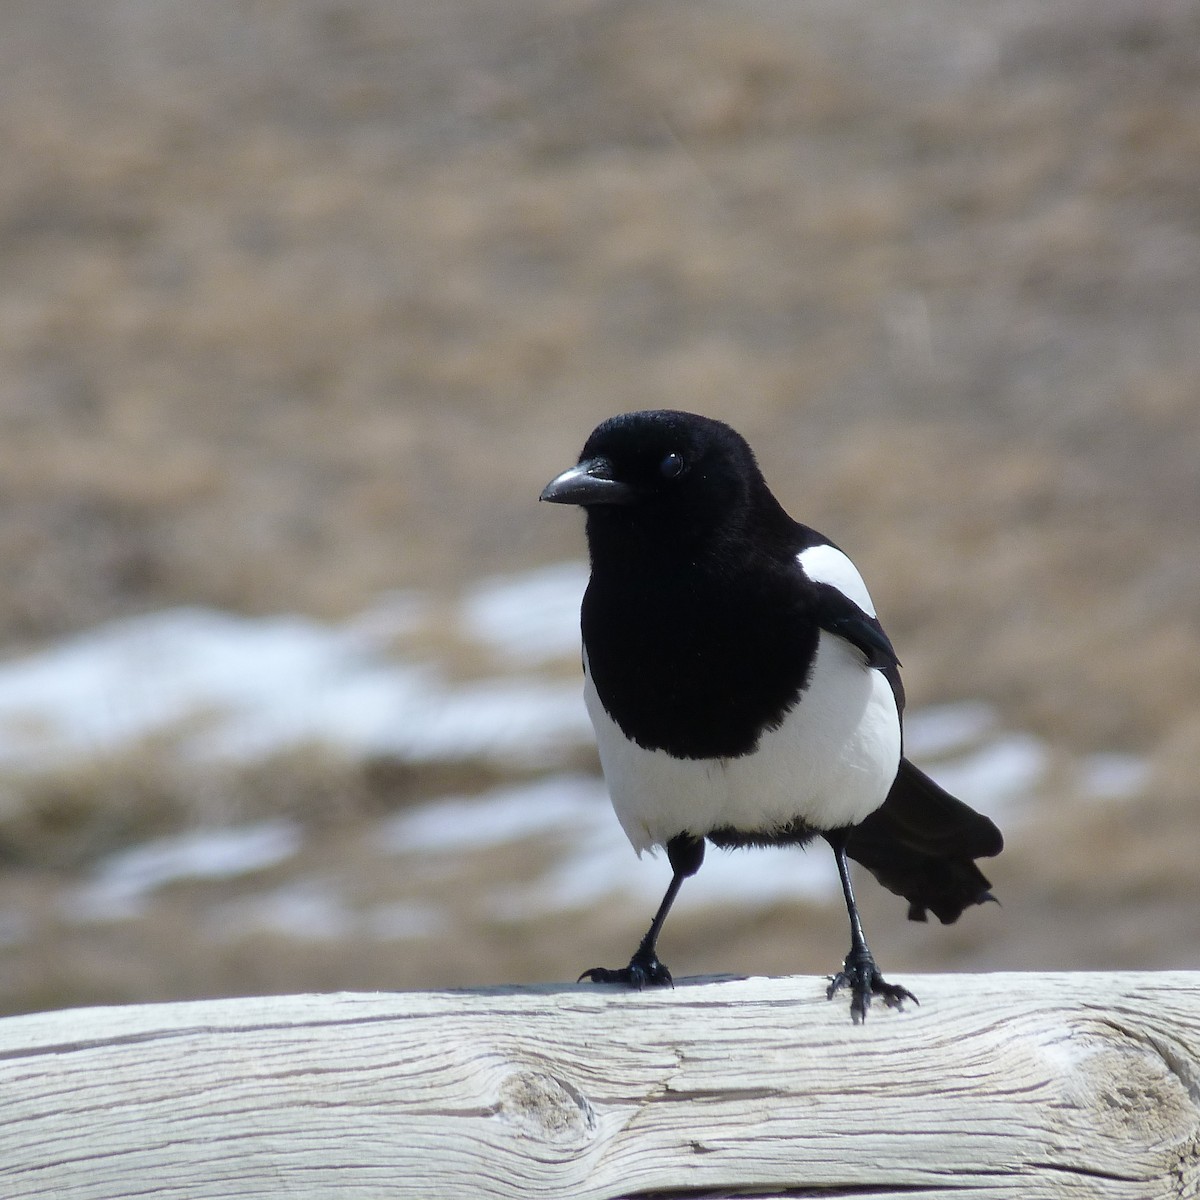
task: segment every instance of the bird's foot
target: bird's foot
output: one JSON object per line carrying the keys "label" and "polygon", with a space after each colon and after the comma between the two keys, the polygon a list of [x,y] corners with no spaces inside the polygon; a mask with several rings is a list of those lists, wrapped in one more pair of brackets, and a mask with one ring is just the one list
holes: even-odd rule
{"label": "bird's foot", "polygon": [[849,986],[852,998],[850,1007],[853,1023],[858,1024],[865,1020],[872,997],[877,996],[883,999],[886,1006],[900,1008],[906,999],[919,1005],[917,998],[904,987],[886,982],[878,970],[869,952],[858,952],[853,949],[846,958],[842,970],[831,978],[826,997],[831,1000],[842,987]]}
{"label": "bird's foot", "polygon": [[638,952],[633,957],[627,967],[616,969],[598,967],[589,969],[580,975],[578,983],[586,979],[596,983],[617,984],[641,991],[646,986],[673,986],[672,976],[666,966],[660,962],[655,954],[644,955]]}

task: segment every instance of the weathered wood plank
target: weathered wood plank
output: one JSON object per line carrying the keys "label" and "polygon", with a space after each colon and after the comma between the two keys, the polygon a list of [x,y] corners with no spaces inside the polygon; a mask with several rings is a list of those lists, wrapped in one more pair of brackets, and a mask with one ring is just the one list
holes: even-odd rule
{"label": "weathered wood plank", "polygon": [[6,1200],[106,1200],[137,1196],[202,1200],[219,1197],[418,1198],[777,1196],[843,1195],[884,1197],[1156,1200],[1200,1195],[1200,973],[949,976],[906,979],[923,1002],[902,1012],[875,1010],[865,1026],[851,1026],[844,1002],[826,1003],[823,980],[800,978],[683,982],[672,992],[622,993],[585,984],[429,993],[274,997],[34,1014],[0,1021],[0,1195]]}

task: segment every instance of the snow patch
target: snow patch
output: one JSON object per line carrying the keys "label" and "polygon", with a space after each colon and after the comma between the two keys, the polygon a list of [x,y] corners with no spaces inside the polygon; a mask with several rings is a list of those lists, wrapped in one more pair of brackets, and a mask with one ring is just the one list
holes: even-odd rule
{"label": "snow patch", "polygon": [[389,661],[378,648],[381,627],[395,628],[376,616],[337,627],[296,616],[249,618],[188,607],[113,623],[0,667],[0,764],[23,770],[48,770],[68,760],[118,752],[151,737],[170,739],[181,759],[253,761],[306,744],[324,744],[352,755],[392,755],[415,761],[491,758],[518,765],[550,765],[591,737],[579,685],[529,677],[493,679],[452,687],[434,667]]}
{"label": "snow patch", "polygon": [[928,774],[944,788],[974,808],[995,819],[1019,817],[1022,802],[1032,799],[1049,766],[1050,755],[1047,745],[1030,735],[1012,733],[999,735],[967,754],[930,765]]}
{"label": "snow patch", "polygon": [[905,754],[913,761],[960,753],[977,744],[995,731],[999,724],[998,714],[993,707],[983,702],[961,702],[933,706],[906,712],[904,723]]}
{"label": "snow patch", "polygon": [[393,853],[457,853],[485,849],[534,837],[563,832],[575,837],[592,834],[616,823],[603,783],[591,777],[566,775],[551,777],[523,785],[504,787],[473,797],[455,796],[443,798],[384,821],[381,828],[377,844]]}
{"label": "snow patch", "polygon": [[552,661],[578,659],[581,647],[580,622],[580,605],[590,572],[586,564],[570,562],[553,565],[519,576],[493,578],[482,581],[466,593],[460,609],[460,623],[465,634],[486,645],[503,660],[524,667],[538,667]]}
{"label": "snow patch", "polygon": [[1112,752],[1103,752],[1089,755],[1081,762],[1079,771],[1081,791],[1086,798],[1103,802],[1123,800],[1135,796],[1144,790],[1149,782],[1151,774],[1150,764],[1144,759],[1135,755]]}
{"label": "snow patch", "polygon": [[294,856],[299,851],[303,837],[297,824],[279,818],[239,828],[197,830],[131,847],[103,859],[94,870],[92,879],[68,899],[68,916],[79,922],[116,920],[141,915],[147,896],[166,885],[183,880],[234,878],[272,867]]}
{"label": "snow patch", "polygon": [[258,932],[297,939],[321,941],[346,938],[357,932],[358,917],[333,890],[314,881],[302,880],[256,895],[237,899],[220,905],[207,914],[204,925],[207,936],[216,941],[233,941]]}

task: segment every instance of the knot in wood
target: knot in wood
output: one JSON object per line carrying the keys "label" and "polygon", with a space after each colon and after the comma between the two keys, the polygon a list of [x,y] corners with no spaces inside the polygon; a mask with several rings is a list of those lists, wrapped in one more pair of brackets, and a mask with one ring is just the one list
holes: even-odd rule
{"label": "knot in wood", "polygon": [[594,1134],[597,1124],[596,1113],[589,1101],[572,1085],[543,1071],[521,1068],[508,1075],[501,1085],[497,1110],[499,1116],[518,1127],[523,1135],[558,1145],[585,1143]]}

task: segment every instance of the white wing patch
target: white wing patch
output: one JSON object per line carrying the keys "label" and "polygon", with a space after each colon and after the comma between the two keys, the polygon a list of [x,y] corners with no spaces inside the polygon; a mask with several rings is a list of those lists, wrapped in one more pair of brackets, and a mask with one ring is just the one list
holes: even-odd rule
{"label": "white wing patch", "polygon": [[835,588],[871,617],[876,617],[876,611],[866,585],[854,564],[843,552],[828,544],[811,546],[798,554],[797,559],[806,576],[813,582],[826,584]]}

